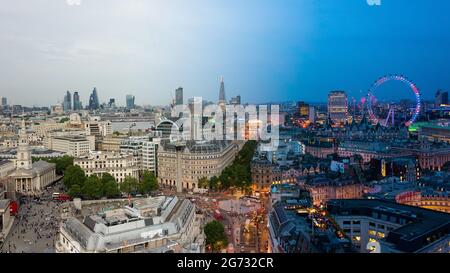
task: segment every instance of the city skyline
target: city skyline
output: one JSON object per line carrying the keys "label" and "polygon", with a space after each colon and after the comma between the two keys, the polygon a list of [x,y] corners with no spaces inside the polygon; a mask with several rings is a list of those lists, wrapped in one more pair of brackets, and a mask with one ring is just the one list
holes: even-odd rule
{"label": "city skyline", "polygon": [[[229,97],[241,94],[243,100],[255,103],[271,101],[324,101],[331,90],[345,90],[349,96],[358,99],[378,77],[388,74],[403,74],[413,80],[420,88],[424,99],[431,100],[438,89],[448,90],[450,81],[444,72],[449,69],[450,57],[446,53],[450,40],[440,34],[449,31],[449,20],[440,11],[450,4],[444,1],[433,2],[400,0],[376,6],[367,5],[366,1],[353,1],[344,5],[328,0],[315,3],[308,1],[290,1],[280,4],[263,1],[248,1],[244,3],[217,1],[205,3],[201,1],[129,2],[128,1],[82,1],[80,6],[70,6],[64,1],[18,1],[2,4],[0,24],[1,38],[0,71],[4,76],[0,81],[3,97],[8,97],[10,104],[46,106],[57,104],[66,90],[78,91],[82,102],[87,106],[89,94],[94,86],[99,90],[100,101],[105,102],[110,98],[118,98],[118,104],[124,104],[124,94],[135,94],[136,104],[169,105],[173,90],[182,85],[186,97],[200,96],[215,101],[220,82],[220,75],[224,75]],[[413,98],[407,91],[401,91],[397,98]],[[27,95],[35,92],[43,94],[37,98]],[[424,12],[415,17],[416,8]],[[49,8],[54,16],[46,16]],[[121,20],[115,20],[120,11]],[[387,87],[386,94],[394,90]],[[251,97],[257,91],[258,98]]]}

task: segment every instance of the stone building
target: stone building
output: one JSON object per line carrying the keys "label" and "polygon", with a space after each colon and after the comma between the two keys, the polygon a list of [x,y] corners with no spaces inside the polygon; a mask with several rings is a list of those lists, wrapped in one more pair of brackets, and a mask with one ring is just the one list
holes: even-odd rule
{"label": "stone building", "polygon": [[29,147],[27,134],[26,132],[25,119],[22,122],[22,128],[19,134],[19,144],[17,152],[16,165],[17,169],[13,173],[9,175],[10,180],[9,182],[8,191],[14,191],[23,195],[35,196],[41,194],[44,188],[56,181],[56,167],[54,163],[49,163],[44,161],[32,162],[31,151]]}
{"label": "stone building", "polygon": [[204,141],[200,142],[192,141],[171,143],[170,141],[163,140],[158,149],[158,158],[157,166],[158,172],[158,180],[160,184],[176,187],[178,191],[196,189],[200,178],[210,178],[214,176],[219,176],[224,169],[231,164],[242,146],[236,142],[228,141]]}

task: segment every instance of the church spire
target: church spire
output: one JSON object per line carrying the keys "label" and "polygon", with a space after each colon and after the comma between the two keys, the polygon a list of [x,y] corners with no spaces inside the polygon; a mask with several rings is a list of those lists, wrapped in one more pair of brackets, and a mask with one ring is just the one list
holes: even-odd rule
{"label": "church spire", "polygon": [[19,134],[19,143],[17,153],[17,167],[20,168],[27,169],[31,169],[32,167],[32,160],[31,153],[29,148],[27,131],[26,130],[26,125],[25,120],[23,117],[21,124],[21,128]]}

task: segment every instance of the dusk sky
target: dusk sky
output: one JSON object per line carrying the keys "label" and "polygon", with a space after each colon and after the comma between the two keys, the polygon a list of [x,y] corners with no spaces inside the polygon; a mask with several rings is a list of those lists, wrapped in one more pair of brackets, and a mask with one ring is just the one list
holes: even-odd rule
{"label": "dusk sky", "polygon": [[[185,89],[185,97],[202,96],[215,102],[218,98],[220,77],[224,75],[227,99],[240,93],[244,102],[295,101],[325,101],[330,90],[346,90],[350,97],[358,98],[364,95],[374,80],[386,74],[396,73],[406,75],[417,84],[426,99],[431,99],[437,89],[450,90],[450,0],[382,0],[382,6],[369,6],[365,0],[160,0],[81,0],[80,6],[69,6],[66,0],[0,0],[0,96],[6,96],[11,104],[49,106],[61,101],[66,91],[78,91],[85,106],[92,88],[96,86],[102,103],[114,97],[120,106],[124,104],[126,94],[135,94],[137,104],[168,105],[175,89],[180,86]],[[387,85],[378,95],[387,99],[413,98],[412,92],[400,85]]]}

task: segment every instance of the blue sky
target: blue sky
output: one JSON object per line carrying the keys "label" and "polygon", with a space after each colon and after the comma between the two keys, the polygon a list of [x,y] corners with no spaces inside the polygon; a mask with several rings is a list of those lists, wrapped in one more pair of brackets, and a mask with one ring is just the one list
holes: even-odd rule
{"label": "blue sky", "polygon": [[[325,101],[329,90],[345,90],[353,97],[358,98],[364,95],[372,82],[382,75],[394,73],[406,75],[417,84],[426,98],[432,98],[437,88],[450,89],[450,20],[445,11],[450,10],[450,2],[445,0],[382,0],[382,6],[369,6],[365,0],[248,0],[244,1],[232,0],[81,0],[81,6],[68,6],[65,0],[0,0],[0,74],[0,96],[6,96],[12,104],[49,105],[62,100],[66,90],[78,91],[85,104],[91,90],[96,86],[102,102],[114,97],[121,104],[125,104],[125,94],[135,94],[137,104],[168,104],[175,89],[179,86],[184,87],[186,96],[202,96],[210,100],[218,100],[220,75],[225,77],[227,99],[239,93],[245,102],[284,101],[288,100]],[[392,84],[379,89],[379,96],[387,99],[412,98],[412,94],[403,86]]]}

